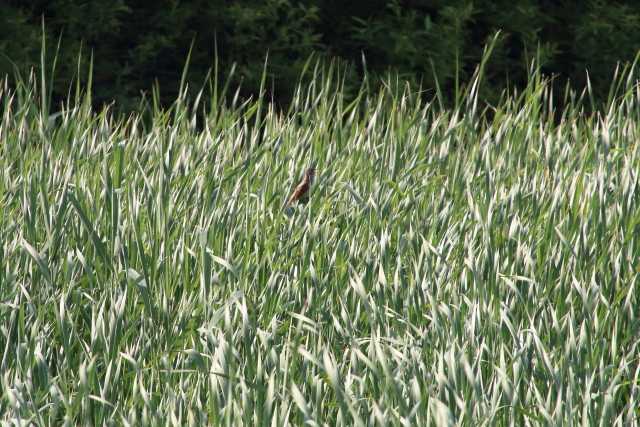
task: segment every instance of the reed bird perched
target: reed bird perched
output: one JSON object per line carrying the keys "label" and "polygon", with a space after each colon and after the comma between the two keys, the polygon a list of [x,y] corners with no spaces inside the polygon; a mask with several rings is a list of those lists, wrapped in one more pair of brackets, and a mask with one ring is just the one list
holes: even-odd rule
{"label": "reed bird perched", "polygon": [[301,201],[305,199],[307,195],[315,177],[315,168],[310,166],[305,172],[304,176],[302,180],[296,187],[286,202],[285,207],[290,206],[293,202]]}

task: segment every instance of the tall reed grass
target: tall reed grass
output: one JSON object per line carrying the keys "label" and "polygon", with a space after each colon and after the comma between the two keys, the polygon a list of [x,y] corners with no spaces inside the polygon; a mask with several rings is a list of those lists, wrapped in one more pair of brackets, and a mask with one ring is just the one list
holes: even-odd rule
{"label": "tall reed grass", "polygon": [[[590,91],[563,93],[565,109],[555,110],[550,82],[532,67],[530,85],[519,93],[505,93],[499,105],[485,107],[476,96],[483,77],[484,62],[452,108],[444,107],[437,93],[429,103],[412,88],[391,80],[378,92],[363,87],[350,101],[344,95],[340,70],[310,65],[288,111],[277,111],[263,96],[243,102],[215,82],[194,94],[183,81],[181,95],[168,110],[152,104],[126,116],[91,109],[90,94],[79,89],[62,105],[49,105],[45,73],[0,89],[0,336],[2,395],[0,413],[4,423],[48,425],[626,425],[639,423],[638,306],[640,191],[638,187],[640,98],[633,68],[621,70],[613,80],[611,96],[602,115],[584,115]],[[317,164],[317,182],[308,204],[286,211],[281,206],[307,165]]]}

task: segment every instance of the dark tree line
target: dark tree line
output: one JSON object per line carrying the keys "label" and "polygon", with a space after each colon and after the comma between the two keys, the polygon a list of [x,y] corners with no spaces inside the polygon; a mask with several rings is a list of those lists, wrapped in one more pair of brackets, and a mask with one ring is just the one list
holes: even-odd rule
{"label": "dark tree line", "polygon": [[254,93],[259,89],[265,56],[269,52],[269,78],[278,100],[286,101],[307,58],[314,52],[321,58],[336,58],[348,66],[347,85],[356,86],[361,79],[364,53],[367,71],[374,74],[383,74],[390,69],[428,89],[435,88],[436,78],[447,96],[452,94],[457,76],[463,81],[471,75],[481,56],[484,45],[498,28],[502,33],[490,61],[484,87],[485,94],[496,96],[506,85],[521,86],[526,82],[528,68],[533,58],[538,58],[544,72],[558,76],[559,84],[568,80],[578,87],[584,85],[587,67],[596,95],[605,96],[618,61],[632,61],[640,45],[640,2],[593,0],[578,1],[558,0],[253,0],[167,0],[154,2],[137,0],[35,0],[29,1],[5,0],[0,3],[0,74],[12,74],[16,66],[23,71],[39,64],[43,16],[51,62],[58,38],[60,42],[54,92],[63,97],[78,70],[78,55],[82,51],[81,78],[85,78],[89,57],[94,56],[93,90],[95,102],[117,101],[119,106],[133,106],[142,91],[147,91],[157,82],[164,100],[175,98],[189,46],[194,42],[188,76],[193,85],[200,86],[214,61],[214,39],[217,47],[221,81],[225,79],[232,63],[237,65],[231,81],[237,86],[241,81],[244,95]]}

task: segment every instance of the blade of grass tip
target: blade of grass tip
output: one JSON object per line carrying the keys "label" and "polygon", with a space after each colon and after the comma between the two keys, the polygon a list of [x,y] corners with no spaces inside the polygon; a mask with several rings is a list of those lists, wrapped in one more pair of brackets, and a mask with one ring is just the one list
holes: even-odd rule
{"label": "blade of grass tip", "polygon": [[54,88],[54,84],[55,72],[61,44],[62,33],[60,33],[57,44],[55,53],[53,59],[49,84],[47,98],[47,103],[49,109],[50,105]]}
{"label": "blade of grass tip", "polygon": [[226,260],[213,254],[213,252],[208,248],[206,248],[207,253],[211,256],[211,259],[229,271],[235,276],[237,277],[237,272],[235,268]]}
{"label": "blade of grass tip", "polygon": [[20,239],[20,244],[34,261],[38,267],[45,279],[48,284],[52,286],[52,276],[50,271],[45,261],[43,256],[30,244],[23,238]]}
{"label": "blade of grass tip", "polygon": [[80,105],[81,101],[80,98],[81,92],[81,82],[82,56],[83,43],[81,40],[78,53],[77,60],[76,68],[75,85],[75,98],[74,107]]}
{"label": "blade of grass tip", "polygon": [[205,298],[209,295],[209,293],[211,286],[211,256],[207,252],[207,247],[208,229],[202,229],[199,233],[200,252],[202,264],[201,275],[201,284],[203,293],[202,297]]}
{"label": "blade of grass tip", "polygon": [[175,106],[174,117],[177,120],[185,112],[186,108],[186,102],[187,82],[186,82],[193,48],[195,43],[195,38],[193,38],[190,45],[182,72],[181,76],[179,89],[178,96],[175,102]]}
{"label": "blade of grass tip", "polygon": [[267,52],[262,72],[259,92],[257,102],[257,108],[254,126],[253,126],[250,144],[247,148],[249,153],[254,145],[260,142],[261,134],[263,130],[262,117],[262,113],[263,105],[265,94],[265,89],[267,73],[268,61],[268,52]]}
{"label": "blade of grass tip", "polygon": [[[429,61],[431,66],[433,75],[436,92],[436,98],[438,102],[439,107],[441,111],[444,110],[444,102],[442,93],[434,62],[430,59]],[[459,93],[458,95],[459,90],[458,85],[458,78],[456,75],[456,86],[455,90],[456,108],[457,108],[458,99]]]}
{"label": "blade of grass tip", "polygon": [[88,114],[91,110],[92,100],[92,93],[93,73],[94,61],[93,52],[91,52],[89,63],[89,68],[87,72],[87,83],[84,95],[83,104],[84,113],[88,116]]}
{"label": "blade of grass tip", "polygon": [[[206,82],[211,80],[211,69],[208,69],[205,75],[203,83],[194,100],[192,108],[192,116],[191,120],[192,124],[192,129],[196,130],[197,111],[199,106],[206,87]],[[204,105],[203,108],[204,111]]]}
{"label": "blade of grass tip", "polygon": [[136,288],[142,297],[144,305],[146,310],[155,323],[158,320],[155,308],[152,302],[147,282],[143,275],[139,273],[135,270],[130,267],[127,271],[127,277],[130,281],[130,282],[136,286]]}
{"label": "blade of grass tip", "polygon": [[472,84],[468,86],[465,95],[467,99],[467,106],[470,107],[470,116],[473,117],[477,109],[478,94],[480,85],[484,76],[484,71],[494,49],[500,36],[501,32],[499,29],[493,36],[489,44],[485,46],[480,62],[472,79]]}
{"label": "blade of grass tip", "polygon": [[106,268],[113,269],[113,265],[109,261],[104,244],[93,227],[80,203],[72,193],[68,191],[66,196],[78,214],[82,223],[89,234],[96,250],[103,261]]}
{"label": "blade of grass tip", "polygon": [[294,92],[288,107],[286,114],[287,117],[291,117],[300,111],[300,100],[302,96],[302,92],[304,85],[304,80],[309,72],[310,67],[312,62],[313,55],[310,55],[305,62],[302,67],[298,80],[297,84],[295,87]]}
{"label": "blade of grass tip", "polygon": [[217,31],[214,30],[214,57],[213,76],[210,75],[209,80],[209,88],[211,96],[210,101],[210,113],[214,117],[218,117],[218,89],[219,67],[218,49],[217,38]]}
{"label": "blade of grass tip", "polygon": [[586,82],[587,94],[588,96],[591,109],[591,113],[596,111],[596,103],[592,88],[591,81],[588,70],[585,70],[586,76]]}
{"label": "blade of grass tip", "polygon": [[46,84],[46,38],[44,18],[44,14],[41,19],[41,29],[42,33],[41,40],[40,65],[41,104],[41,113],[43,117],[48,117],[48,108]]}
{"label": "blade of grass tip", "polygon": [[[218,97],[219,108],[223,106],[226,99],[226,95],[233,80],[233,76],[235,75],[235,71],[237,66],[234,62],[226,76],[226,80],[220,93]],[[238,85],[235,95],[237,97],[242,86]],[[237,103],[236,99],[233,104]]]}
{"label": "blade of grass tip", "polygon": [[455,102],[454,109],[457,110],[460,106],[460,98],[461,94],[460,87],[460,69],[461,71],[460,63],[460,59],[459,57],[460,53],[458,48],[456,46],[455,69],[455,78],[454,85],[455,83],[454,90]]}
{"label": "blade of grass tip", "polygon": [[303,394],[296,385],[293,381],[291,384],[291,394],[294,401],[304,416],[305,420],[310,418],[310,413],[309,408]]}
{"label": "blade of grass tip", "polygon": [[354,198],[355,200],[361,208],[366,208],[366,204],[364,203],[364,199],[348,184],[344,184],[344,186],[348,191]]}

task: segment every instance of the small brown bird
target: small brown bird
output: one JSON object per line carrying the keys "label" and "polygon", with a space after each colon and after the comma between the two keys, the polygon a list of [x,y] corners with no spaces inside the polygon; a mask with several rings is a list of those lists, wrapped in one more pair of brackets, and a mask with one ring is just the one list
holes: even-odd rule
{"label": "small brown bird", "polygon": [[295,202],[305,198],[313,182],[315,175],[315,167],[309,167],[306,171],[302,180],[296,187],[290,196],[285,205],[286,207]]}

